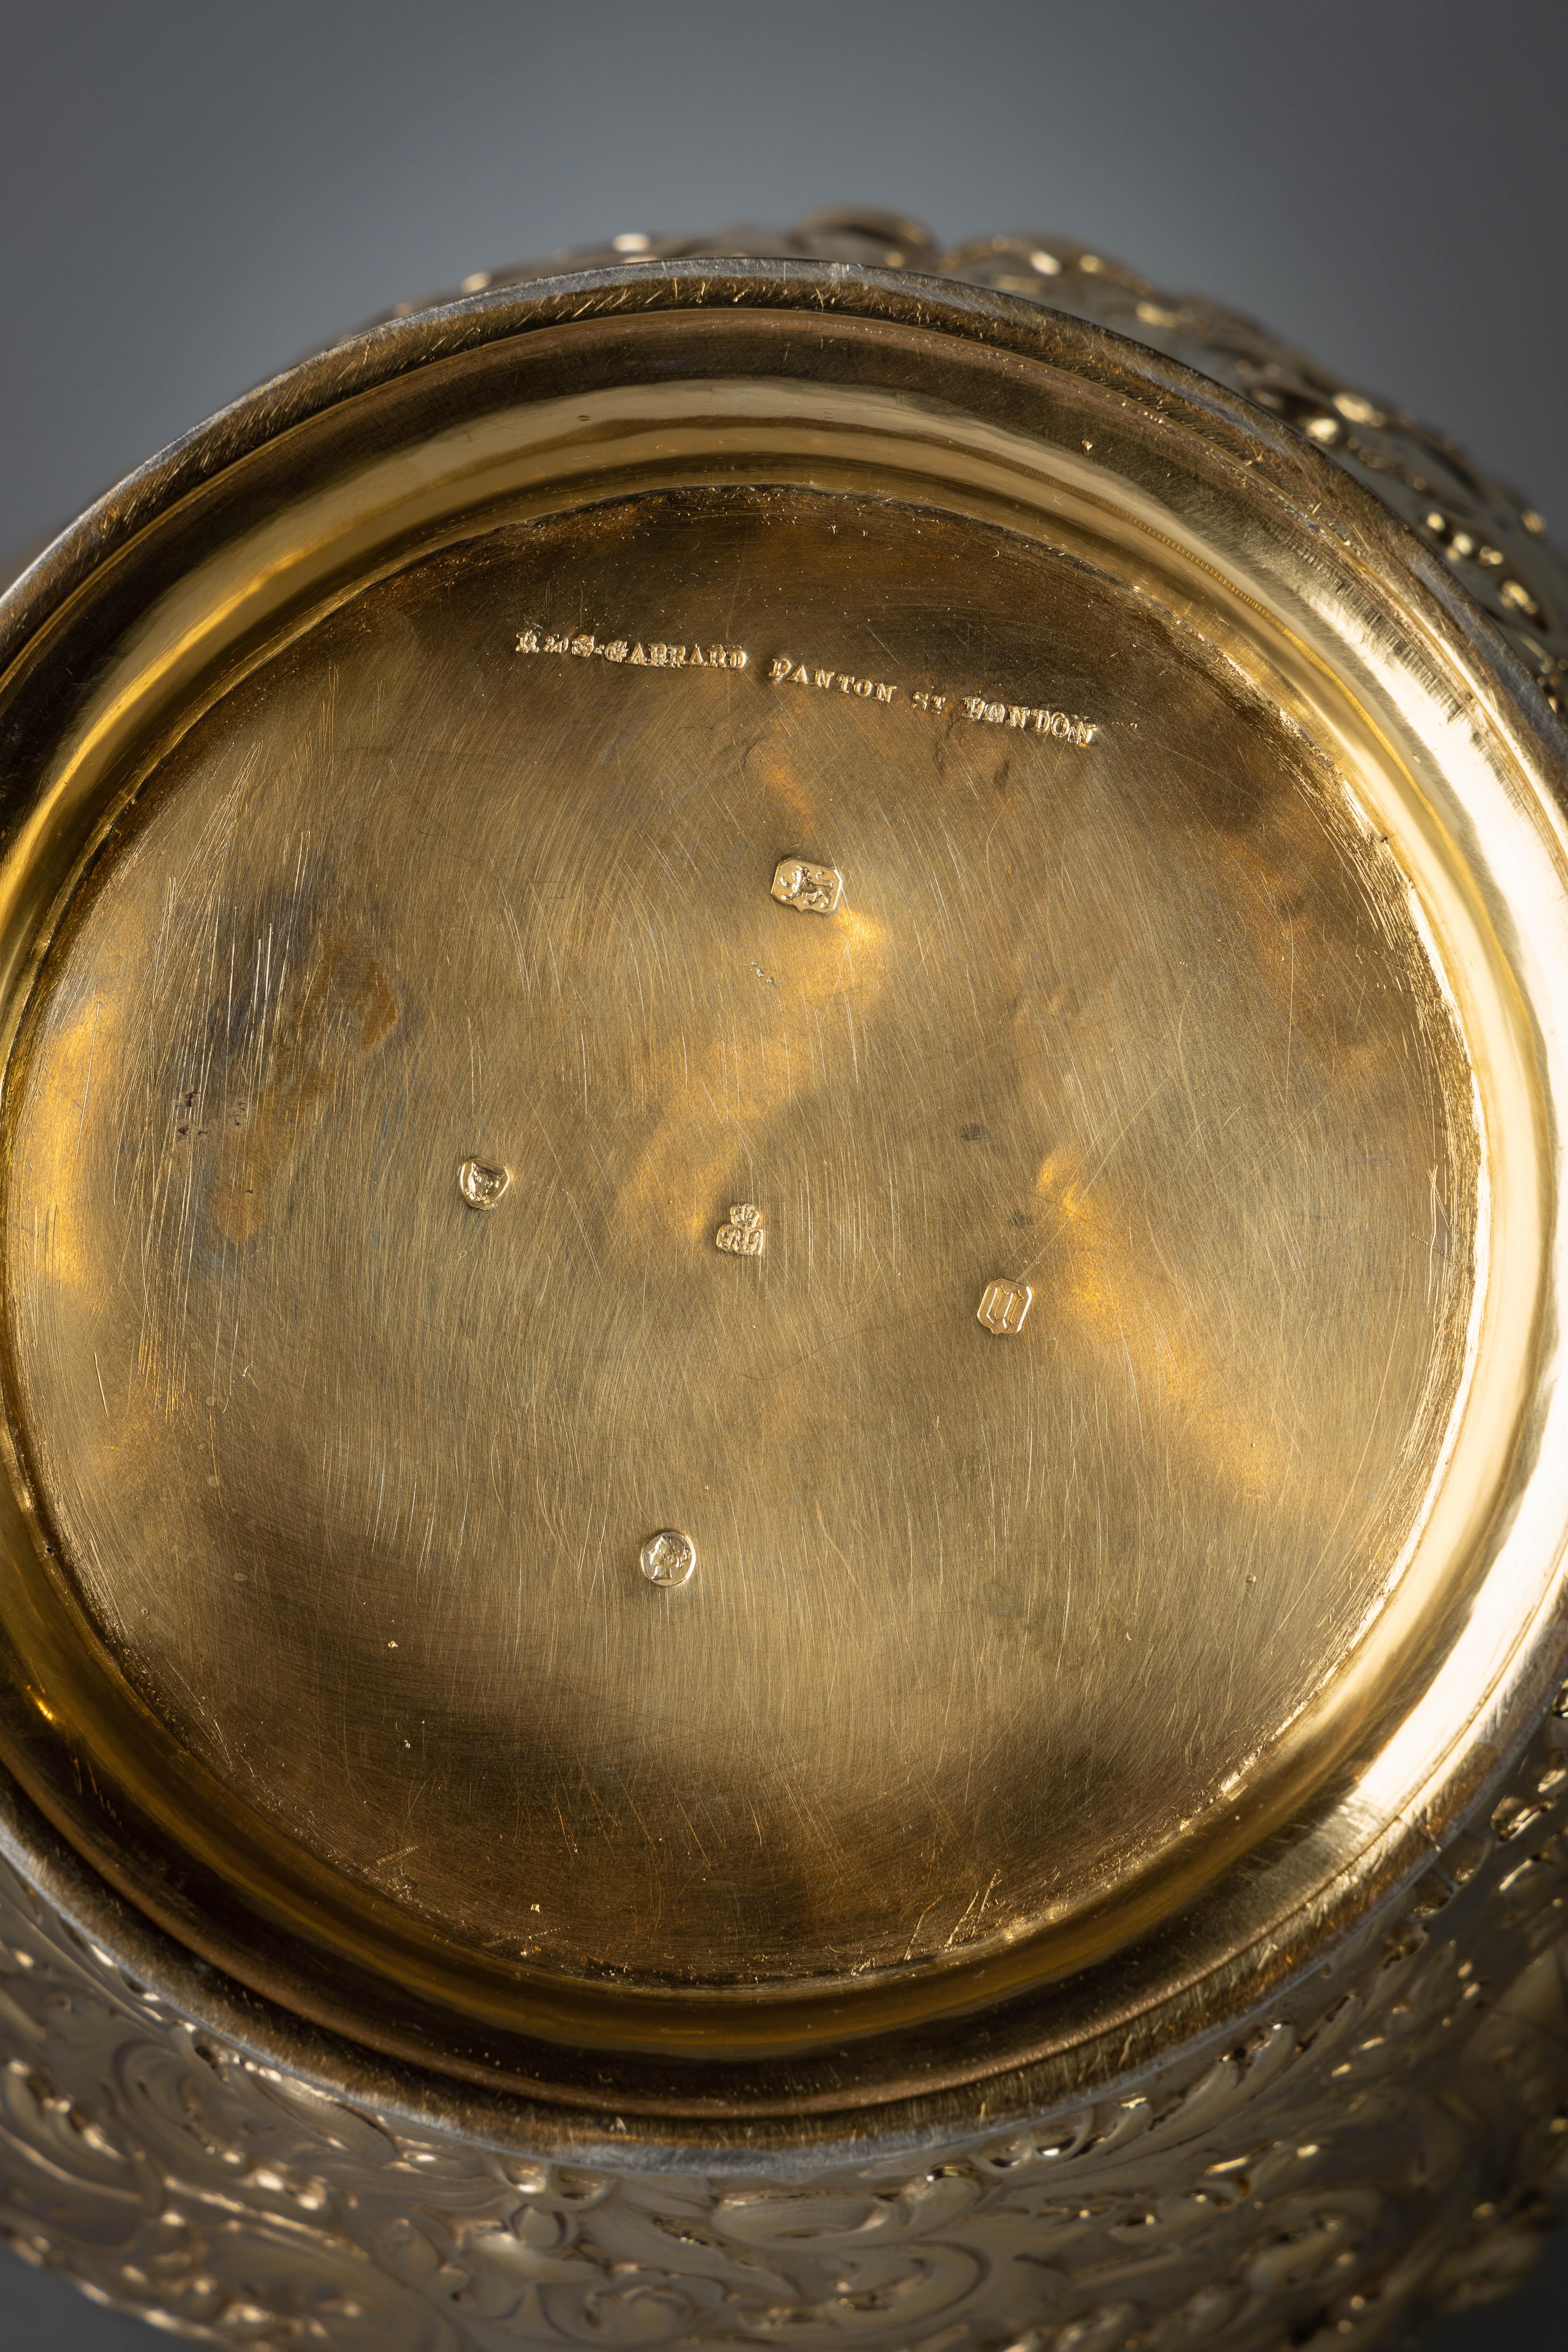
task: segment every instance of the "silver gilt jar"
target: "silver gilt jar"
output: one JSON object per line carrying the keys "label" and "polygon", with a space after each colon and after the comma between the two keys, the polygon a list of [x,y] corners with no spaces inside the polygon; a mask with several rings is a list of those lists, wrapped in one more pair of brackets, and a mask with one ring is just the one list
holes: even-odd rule
{"label": "silver gilt jar", "polygon": [[613,247],[468,282],[296,366],[147,465],[37,559],[0,604],[5,1438],[0,1621],[0,2216],[13,2245],[180,2333],[246,2347],[769,2346],[879,2352],[1248,2352],[1390,2344],[1427,2314],[1509,2286],[1568,2201],[1568,1654],[1561,1129],[1568,1092],[1568,579],[1536,516],[1443,439],[1234,316],[1043,235],[938,250],[914,224],[826,215],[794,230]]}

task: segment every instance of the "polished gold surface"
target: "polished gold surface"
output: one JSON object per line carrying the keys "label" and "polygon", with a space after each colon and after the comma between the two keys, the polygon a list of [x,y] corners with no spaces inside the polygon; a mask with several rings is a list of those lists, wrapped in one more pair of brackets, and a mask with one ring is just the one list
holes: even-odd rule
{"label": "polished gold surface", "polygon": [[761,271],[751,297],[499,331],[303,417],[157,517],[16,667],[12,709],[40,711],[0,901],[14,1040],[5,1101],[4,1293],[18,1517],[5,1614],[7,1753],[45,1811],[136,1901],[234,1975],[377,2047],[572,2098],[608,2081],[628,2112],[801,2112],[967,2082],[1146,2016],[1258,1942],[1320,1932],[1457,1800],[1552,1606],[1568,1456],[1554,1430],[1556,1045],[1567,982],[1560,825],[1542,761],[1468,643],[1320,458],[1251,440],[1061,322],[995,343],[879,296],[810,329]]}
{"label": "polished gold surface", "polygon": [[[931,511],[780,488],[646,497],[485,534],[355,596],[251,674],[165,757],[71,915],[13,1094],[7,1223],[17,1402],[40,1507],[86,1604],[133,1685],[236,1806],[260,1811],[337,1877],[521,1968],[736,1986],[915,1967],[1096,1910],[1237,1784],[1375,1619],[1421,1509],[1458,1391],[1473,1287],[1476,1156],[1463,1053],[1394,866],[1274,716],[1107,582]],[[742,672],[519,657],[516,621],[533,616],[754,648]],[[1095,712],[1088,747],[911,706],[911,691],[951,678]],[[776,904],[778,848],[799,837],[846,877],[832,919],[802,922]],[[647,1527],[689,1529],[704,1566],[678,1605],[650,1612],[636,1559]],[[975,1299],[998,1266],[1037,1290],[1023,1345],[999,1352],[975,1327]],[[770,673],[783,654],[826,646],[844,669],[902,682],[884,705]],[[513,1173],[491,1216],[469,1218],[451,1171],[474,1154]],[[766,1256],[725,1255],[726,1202],[764,1209]]]}

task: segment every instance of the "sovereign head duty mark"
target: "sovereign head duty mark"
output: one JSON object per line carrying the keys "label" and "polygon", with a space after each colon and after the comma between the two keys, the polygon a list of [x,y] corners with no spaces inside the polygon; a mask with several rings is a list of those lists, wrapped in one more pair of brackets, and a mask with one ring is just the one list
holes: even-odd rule
{"label": "sovereign head duty mark", "polygon": [[662,1589],[673,1589],[683,1585],[690,1579],[696,1565],[695,1545],[688,1535],[677,1529],[663,1529],[650,1536],[641,1548],[639,1561],[642,1573],[650,1583]]}

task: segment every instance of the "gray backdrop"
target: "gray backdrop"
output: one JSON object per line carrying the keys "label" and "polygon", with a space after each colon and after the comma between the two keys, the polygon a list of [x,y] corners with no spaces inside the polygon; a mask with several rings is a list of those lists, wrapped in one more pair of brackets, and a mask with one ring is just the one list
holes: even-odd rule
{"label": "gray backdrop", "polygon": [[[46,537],[125,468],[290,358],[400,300],[485,268],[626,229],[686,231],[743,216],[787,220],[820,205],[871,203],[915,212],[946,238],[1032,224],[1090,241],[1174,289],[1195,287],[1259,313],[1360,384],[1436,419],[1568,531],[1568,415],[1564,412],[1568,13],[1563,0],[1314,0],[1310,7],[1272,0],[798,0],[765,9],[733,0],[0,0],[0,554]],[[0,2344],[5,2352],[130,2352],[160,2340],[0,2254]],[[1496,2344],[1563,2352],[1568,2244],[1518,2297],[1436,2331],[1432,2352]]]}

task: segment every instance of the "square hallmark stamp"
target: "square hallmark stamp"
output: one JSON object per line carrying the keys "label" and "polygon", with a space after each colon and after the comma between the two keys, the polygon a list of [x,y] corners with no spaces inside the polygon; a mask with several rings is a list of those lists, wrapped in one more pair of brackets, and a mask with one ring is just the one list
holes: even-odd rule
{"label": "square hallmark stamp", "polygon": [[786,857],[779,862],[772,883],[772,895],[778,902],[802,910],[828,916],[837,908],[842,891],[842,877],[835,868],[812,865],[797,857]]}

